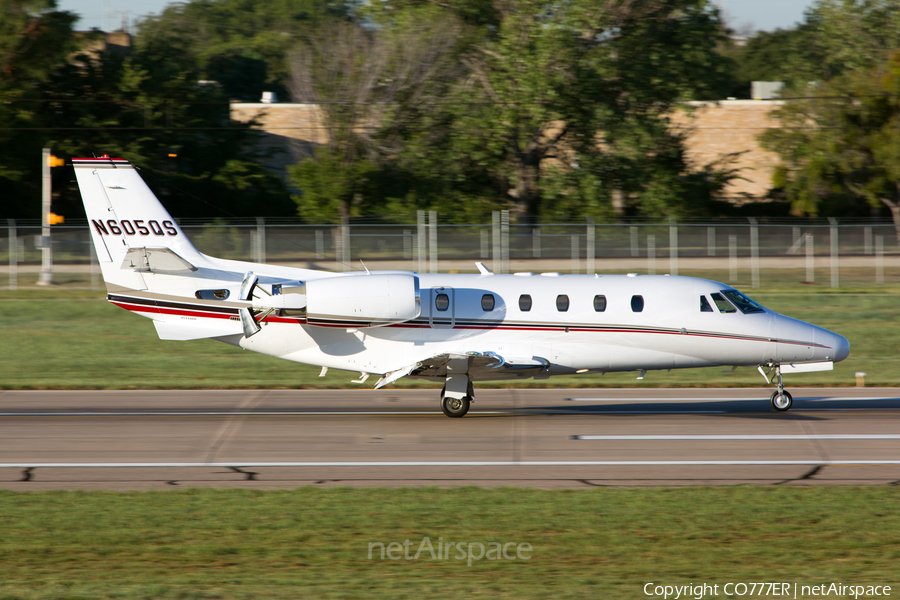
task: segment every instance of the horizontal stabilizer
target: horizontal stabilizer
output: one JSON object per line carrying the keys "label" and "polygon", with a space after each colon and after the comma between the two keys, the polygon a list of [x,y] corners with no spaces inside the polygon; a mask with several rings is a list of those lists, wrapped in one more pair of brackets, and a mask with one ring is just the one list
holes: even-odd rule
{"label": "horizontal stabilizer", "polygon": [[147,272],[169,274],[184,274],[197,271],[199,269],[169,248],[157,247],[128,248],[122,265],[122,269],[133,269],[140,272]]}
{"label": "horizontal stabilizer", "polygon": [[153,321],[156,328],[160,339],[165,340],[176,340],[181,341],[210,338],[222,337],[230,335],[238,335],[242,333],[241,324],[238,322],[224,321],[220,324],[215,326],[209,326],[175,323],[170,323],[163,321]]}

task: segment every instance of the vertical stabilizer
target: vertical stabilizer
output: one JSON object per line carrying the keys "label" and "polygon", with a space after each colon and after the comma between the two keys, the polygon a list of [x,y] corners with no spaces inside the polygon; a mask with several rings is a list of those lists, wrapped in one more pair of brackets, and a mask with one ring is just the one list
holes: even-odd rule
{"label": "vertical stabilizer", "polygon": [[134,289],[146,289],[141,274],[133,269],[122,267],[129,250],[133,248],[168,248],[188,261],[195,261],[201,256],[189,241],[132,165],[124,159],[104,157],[98,158],[73,158],[73,164],[86,212],[94,246],[97,253],[105,282]]}

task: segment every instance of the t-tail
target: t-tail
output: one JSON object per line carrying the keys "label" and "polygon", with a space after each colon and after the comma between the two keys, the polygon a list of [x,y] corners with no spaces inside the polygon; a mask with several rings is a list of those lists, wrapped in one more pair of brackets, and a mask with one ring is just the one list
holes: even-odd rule
{"label": "t-tail", "polygon": [[[153,320],[161,338],[182,340],[213,337],[236,343],[232,337],[258,332],[260,319],[251,311],[283,309],[291,305],[305,305],[305,297],[291,296],[291,303],[280,297],[278,302],[255,298],[256,283],[265,284],[271,291],[286,286],[301,290],[303,280],[318,273],[307,270],[221,259],[204,255],[195,248],[143,180],[134,166],[126,160],[104,156],[97,158],[73,158],[73,164],[85,208],[94,247],[98,257],[110,302]],[[318,272],[319,277],[331,275]]]}
{"label": "t-tail", "polygon": [[135,169],[127,160],[105,156],[98,158],[73,158],[73,164],[88,220],[94,246],[108,290],[112,292],[119,288],[140,290],[147,289],[147,283],[142,275],[142,269],[149,272],[151,261],[168,264],[171,271],[190,270],[192,265],[202,262],[203,256],[196,250]]}

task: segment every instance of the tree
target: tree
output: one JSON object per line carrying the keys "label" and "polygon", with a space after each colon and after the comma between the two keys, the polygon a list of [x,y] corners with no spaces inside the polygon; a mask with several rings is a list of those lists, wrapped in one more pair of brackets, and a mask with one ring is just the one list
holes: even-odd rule
{"label": "tree", "polygon": [[285,98],[289,67],[286,59],[290,49],[299,42],[318,35],[318,28],[337,19],[346,19],[349,8],[344,2],[327,0],[270,0],[263,2],[252,0],[191,0],[171,4],[159,15],[146,18],[138,24],[137,46],[161,48],[165,52],[173,52],[180,56],[180,62],[191,61],[203,79],[217,81],[228,97],[254,102],[259,101],[262,91],[272,91]]}
{"label": "tree", "polygon": [[878,67],[846,74],[818,88],[820,98],[791,102],[780,111],[779,118],[788,128],[768,132],[763,141],[782,156],[783,164],[777,172],[778,182],[792,203],[795,214],[823,214],[836,216],[888,208],[897,229],[897,237],[900,244],[900,50]]}
{"label": "tree", "polygon": [[804,42],[807,48],[807,61],[789,60],[786,97],[791,98],[774,114],[782,127],[767,132],[760,138],[764,146],[780,155],[782,162],[774,174],[775,192],[790,201],[793,215],[832,216],[875,214],[884,206],[890,210],[895,223],[900,224],[900,207],[894,207],[898,200],[894,182],[898,181],[892,151],[897,129],[896,93],[897,48],[900,44],[900,2],[880,0],[819,0],[806,14]]}
{"label": "tree", "polygon": [[323,220],[344,219],[364,213],[375,198],[369,193],[378,169],[391,169],[387,164],[402,148],[402,132],[419,116],[424,103],[438,99],[431,91],[434,81],[453,71],[446,59],[459,34],[453,24],[420,21],[409,28],[376,31],[348,23],[336,23],[317,37],[299,45],[291,55],[292,75],[289,86],[294,101],[318,105],[327,140],[313,155],[290,169],[292,181],[302,192],[295,200],[304,218]]}
{"label": "tree", "polygon": [[[562,214],[561,206],[593,206],[603,215],[616,197],[622,198],[627,211],[680,215],[708,202],[714,186],[688,186],[692,170],[684,158],[682,139],[671,133],[666,116],[683,100],[714,97],[726,80],[727,61],[715,51],[724,34],[716,9],[704,0],[573,0],[553,4],[538,0],[499,0],[492,2],[469,1],[436,4],[466,27],[463,37],[467,45],[458,52],[465,71],[449,86],[444,98],[406,136],[410,150],[397,157],[409,172],[426,172],[442,166],[450,172],[442,187],[453,195],[471,193],[488,199],[488,204],[509,205],[520,219],[533,219],[543,214]],[[373,18],[384,27],[396,22],[398,13],[435,10],[433,3],[410,1],[380,3],[384,13]]]}
{"label": "tree", "polygon": [[[1,145],[2,165],[22,165],[12,173],[19,178],[0,175],[5,217],[40,217],[40,147],[47,146],[60,156],[87,156],[104,153],[126,157],[144,170],[144,177],[173,215],[181,217],[283,215],[293,213],[293,204],[279,175],[267,171],[253,148],[257,133],[246,124],[230,123],[228,99],[219,85],[201,83],[201,74],[190,61],[179,61],[175,51],[159,45],[140,46],[127,56],[77,51],[84,39],[73,38],[70,46],[60,33],[60,49],[53,58],[41,57],[45,68],[26,71],[31,79],[15,85],[16,79],[3,79],[7,100],[0,108],[11,112],[20,128],[0,131],[17,145]],[[84,213],[78,194],[67,169],[53,169],[54,210],[71,218]]]}
{"label": "tree", "polygon": [[52,0],[30,0],[22,1],[0,0],[0,75],[0,186],[0,195],[4,216],[15,218],[39,218],[40,193],[39,160],[41,149],[46,143],[45,133],[34,129],[45,107],[37,98],[56,66],[77,47],[72,27],[77,18],[73,13],[55,10],[57,4]]}

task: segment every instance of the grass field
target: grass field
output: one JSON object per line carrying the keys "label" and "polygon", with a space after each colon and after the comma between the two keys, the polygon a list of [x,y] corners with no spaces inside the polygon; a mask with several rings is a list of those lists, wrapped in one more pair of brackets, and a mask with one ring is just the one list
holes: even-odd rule
{"label": "grass field", "polygon": [[[151,322],[107,303],[102,291],[64,289],[0,291],[0,329],[4,337],[0,349],[0,389],[245,388],[357,387],[349,382],[359,374],[332,370],[326,378],[319,378],[317,368],[263,356],[209,340],[178,342],[159,340]],[[780,283],[752,293],[753,297],[772,309],[841,333],[851,341],[851,355],[831,372],[790,375],[788,386],[825,385],[855,385],[855,371],[865,371],[867,385],[900,385],[900,329],[894,325],[900,312],[897,286],[853,287],[833,291]],[[766,386],[756,369],[742,368],[731,374],[722,374],[718,368],[649,373],[643,381],[636,381],[634,373],[561,377],[536,382],[529,380],[510,383],[478,383],[479,387],[512,386],[550,386],[555,387]],[[436,386],[428,382],[403,379],[398,387]]]}
{"label": "grass field", "polygon": [[[643,585],[719,584],[718,599],[727,597],[720,587],[729,582],[786,582],[801,585],[842,584],[892,585],[892,596],[900,595],[900,489],[896,487],[832,487],[820,486],[561,490],[436,488],[396,489],[304,488],[288,491],[266,491],[197,489],[162,492],[0,492],[0,600],[192,599],[405,598],[644,598]],[[188,342],[160,342],[151,323],[105,302],[103,292],[70,288],[0,292],[0,388],[182,388],[351,386],[352,373],[338,373],[319,380],[318,369],[274,359],[207,340]],[[900,385],[900,333],[895,325],[900,287],[863,285],[835,290],[782,282],[750,294],[771,308],[839,332],[851,341],[851,356],[832,372],[791,376],[787,385],[854,385],[854,371],[866,371],[869,385]],[[540,385],[614,386],[765,385],[752,368],[725,375],[718,368],[652,373],[640,383],[630,374],[552,379]],[[369,544],[410,543],[413,556],[426,535],[434,545],[451,541],[473,548],[493,542],[531,545],[530,560],[460,560],[456,547],[448,559],[435,559],[425,551],[419,559],[382,560],[377,546],[368,559]],[[403,386],[432,384],[403,381]]]}
{"label": "grass field", "polygon": [[[893,585],[893,596],[900,590],[900,491],[896,488],[738,488],[604,489],[585,491],[546,491],[515,489],[300,489],[289,491],[200,490],[137,493],[63,492],[22,493],[0,492],[0,598],[7,600],[130,598],[190,599],[297,598],[646,598],[641,588],[648,582],[669,585],[740,582],[786,582],[812,586],[826,583]],[[473,560],[470,567],[454,548],[449,559],[438,559],[424,550],[419,559],[382,560],[378,547],[368,559],[369,544],[412,541],[411,558],[427,535],[432,543],[461,542],[477,556],[477,543],[531,544],[530,560]]]}

